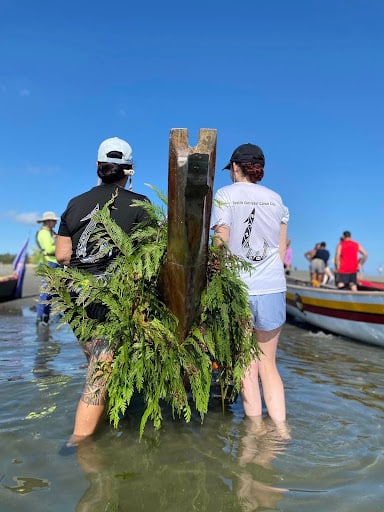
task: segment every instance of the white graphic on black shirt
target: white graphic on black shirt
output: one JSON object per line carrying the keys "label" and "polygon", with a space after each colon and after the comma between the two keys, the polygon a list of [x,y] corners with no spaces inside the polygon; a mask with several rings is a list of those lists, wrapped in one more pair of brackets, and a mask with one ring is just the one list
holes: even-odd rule
{"label": "white graphic on black shirt", "polygon": [[93,216],[100,210],[99,204],[97,204],[93,210],[87,215],[81,219],[81,223],[89,219],[91,220],[86,226],[80,238],[76,248],[76,255],[81,262],[86,263],[93,263],[100,260],[106,255],[104,250],[107,244],[107,241],[103,244],[98,243],[98,252],[87,255],[88,242],[96,226],[96,224],[93,219]]}
{"label": "white graphic on black shirt", "polygon": [[267,241],[264,238],[263,248],[259,250],[255,250],[249,247],[249,240],[251,233],[255,217],[255,209],[253,209],[249,216],[245,221],[247,224],[243,237],[241,245],[245,252],[245,256],[248,260],[255,261],[260,261],[265,258],[267,253],[268,245]]}

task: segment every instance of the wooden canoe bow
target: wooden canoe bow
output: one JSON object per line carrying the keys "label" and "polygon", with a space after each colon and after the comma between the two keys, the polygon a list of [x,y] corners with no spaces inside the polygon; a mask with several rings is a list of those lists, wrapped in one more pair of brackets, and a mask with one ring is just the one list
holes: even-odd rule
{"label": "wooden canoe bow", "polygon": [[163,299],[169,308],[179,320],[179,335],[181,339],[185,339],[195,319],[202,292],[206,285],[206,275],[214,176],[216,156],[216,147],[217,131],[213,129],[200,129],[197,146],[193,147],[188,146],[188,129],[172,129],[170,133],[168,177],[168,231],[167,256],[163,267],[160,281]]}

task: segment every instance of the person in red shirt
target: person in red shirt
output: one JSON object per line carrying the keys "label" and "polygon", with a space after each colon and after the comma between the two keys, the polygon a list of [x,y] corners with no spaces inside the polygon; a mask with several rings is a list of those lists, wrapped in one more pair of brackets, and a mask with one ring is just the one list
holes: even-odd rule
{"label": "person in red shirt", "polygon": [[[357,242],[351,239],[351,233],[348,231],[344,231],[343,236],[336,249],[335,264],[337,275],[336,283],[338,288],[343,289],[347,288],[353,291],[357,291],[357,274],[361,267],[365,262],[367,260],[368,254],[362,246]],[[362,256],[359,258],[359,253]]]}

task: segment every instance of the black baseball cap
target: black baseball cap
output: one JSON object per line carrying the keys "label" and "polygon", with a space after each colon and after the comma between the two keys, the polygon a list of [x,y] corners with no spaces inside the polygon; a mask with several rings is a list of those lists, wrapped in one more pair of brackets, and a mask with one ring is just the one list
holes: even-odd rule
{"label": "black baseball cap", "polygon": [[262,150],[259,146],[249,143],[238,146],[233,152],[229,162],[223,169],[230,169],[231,163],[235,162],[238,163],[246,163],[259,164],[263,166],[265,165],[265,158]]}

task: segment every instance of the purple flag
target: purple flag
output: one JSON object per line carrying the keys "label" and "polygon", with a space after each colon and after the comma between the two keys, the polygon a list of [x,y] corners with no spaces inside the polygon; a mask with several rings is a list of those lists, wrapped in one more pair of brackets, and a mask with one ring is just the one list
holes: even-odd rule
{"label": "purple flag", "polygon": [[28,238],[15,258],[13,264],[14,271],[17,275],[18,279],[14,299],[21,298],[22,294],[22,290],[24,277],[26,268],[26,263],[27,249],[29,242]]}

